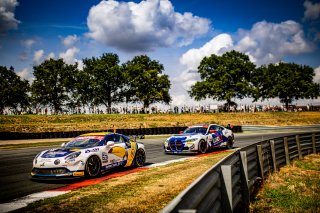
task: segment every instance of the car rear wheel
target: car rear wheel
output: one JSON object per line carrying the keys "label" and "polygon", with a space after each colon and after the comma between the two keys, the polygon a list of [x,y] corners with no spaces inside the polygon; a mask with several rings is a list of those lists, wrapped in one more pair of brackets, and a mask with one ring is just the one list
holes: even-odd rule
{"label": "car rear wheel", "polygon": [[85,168],[85,173],[87,177],[92,178],[99,176],[101,173],[101,163],[99,157],[94,155],[95,156],[92,156],[87,160]]}
{"label": "car rear wheel", "polygon": [[227,145],[227,149],[232,149],[233,147],[233,141],[231,137],[229,137],[227,143],[226,147]]}
{"label": "car rear wheel", "polygon": [[138,168],[139,167],[143,166],[146,160],[146,156],[145,151],[141,148],[139,148],[136,153],[135,160],[135,164]]}
{"label": "car rear wheel", "polygon": [[207,143],[203,140],[202,139],[199,143],[199,147],[198,152],[202,154],[206,153],[207,151]]}

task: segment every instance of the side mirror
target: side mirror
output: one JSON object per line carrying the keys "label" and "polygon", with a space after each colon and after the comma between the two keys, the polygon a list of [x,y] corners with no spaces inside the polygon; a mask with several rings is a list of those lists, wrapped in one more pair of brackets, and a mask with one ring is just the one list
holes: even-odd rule
{"label": "side mirror", "polygon": [[114,144],[114,141],[108,141],[106,145],[107,147],[111,147],[114,146],[115,142]]}
{"label": "side mirror", "polygon": [[66,143],[62,143],[61,146],[62,147],[64,147]]}

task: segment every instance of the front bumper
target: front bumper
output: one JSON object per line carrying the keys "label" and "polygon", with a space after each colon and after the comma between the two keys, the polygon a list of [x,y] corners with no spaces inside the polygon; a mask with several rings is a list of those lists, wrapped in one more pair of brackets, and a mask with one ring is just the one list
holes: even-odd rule
{"label": "front bumper", "polygon": [[66,168],[62,167],[56,168],[41,168],[33,167],[31,173],[31,177],[37,179],[55,179],[74,178],[80,178],[85,176],[85,172],[83,170],[71,171]]}

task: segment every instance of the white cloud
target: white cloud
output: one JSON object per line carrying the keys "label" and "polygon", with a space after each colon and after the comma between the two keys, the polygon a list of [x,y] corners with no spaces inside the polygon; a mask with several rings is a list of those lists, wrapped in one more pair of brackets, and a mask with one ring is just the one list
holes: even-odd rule
{"label": "white cloud", "polygon": [[220,55],[224,53],[229,50],[233,47],[233,42],[231,36],[227,34],[220,34],[212,39],[204,45],[198,49],[190,49],[180,57],[180,63],[187,68],[177,77],[172,79],[174,82],[182,84],[182,85],[185,90],[189,90],[191,86],[201,79],[196,70],[200,64],[200,63],[203,58],[212,54]]}
{"label": "white cloud", "polygon": [[81,50],[77,49],[79,48],[73,47],[66,50],[66,51],[59,54],[59,58],[61,58],[66,62],[64,63],[70,64],[74,64],[76,60],[75,57],[75,55]]}
{"label": "white cloud", "polygon": [[44,50],[40,49],[42,50],[38,50],[34,52],[33,62],[37,65],[41,63],[42,61],[42,59],[44,55]]}
{"label": "white cloud", "polygon": [[314,71],[315,71],[314,82],[319,83],[320,83],[320,66],[314,69]]}
{"label": "white cloud", "polygon": [[35,40],[31,39],[25,39],[27,40],[22,40],[21,43],[25,48],[29,49],[37,42]]}
{"label": "white cloud", "polygon": [[171,2],[167,0],[144,0],[139,3],[129,2],[119,2],[110,0],[108,1],[102,1],[97,5],[92,7],[87,18],[87,24],[89,29],[88,36],[106,45],[114,47],[128,52],[143,51],[150,51],[157,47],[168,47],[176,44],[181,45],[188,45],[196,38],[208,32],[210,23],[208,19],[195,16],[191,13],[185,13],[183,14],[175,12]]}
{"label": "white cloud", "polygon": [[19,72],[16,74],[19,76],[23,79],[30,81],[32,81],[33,77],[33,76],[30,72],[28,68],[25,68],[23,69]]}
{"label": "white cloud", "polygon": [[68,47],[73,46],[78,40],[79,42],[79,37],[78,39],[77,35],[70,35],[66,37],[62,40],[62,42],[64,45],[64,46]]}
{"label": "white cloud", "polygon": [[250,59],[258,65],[272,63],[277,62],[283,59],[286,55],[290,55],[310,52],[314,48],[311,44],[307,42],[304,36],[303,28],[298,22],[290,21],[281,22],[280,24],[275,23],[271,23],[264,21],[254,24],[251,30],[239,30],[238,33],[240,40],[234,48],[239,51],[243,52],[250,56]]}
{"label": "white cloud", "polygon": [[46,59],[54,59],[55,58],[55,54],[52,52],[50,52],[47,57]]}
{"label": "white cloud", "polygon": [[314,4],[310,1],[306,0],[303,5],[304,5],[305,9],[304,14],[304,18],[302,19],[307,20],[315,20],[319,18],[320,16],[320,3],[314,3]]}
{"label": "white cloud", "polygon": [[4,33],[11,29],[17,29],[18,25],[20,22],[15,18],[15,14],[14,14],[16,6],[17,6],[20,4],[16,1],[18,0],[1,0],[0,3],[0,33]]}
{"label": "white cloud", "polygon": [[182,55],[180,59],[180,63],[187,66],[189,70],[196,70],[199,65],[201,61],[205,56],[209,56],[212,54],[221,55],[233,46],[233,42],[231,36],[227,34],[220,34],[212,39],[203,46],[198,49],[191,49]]}

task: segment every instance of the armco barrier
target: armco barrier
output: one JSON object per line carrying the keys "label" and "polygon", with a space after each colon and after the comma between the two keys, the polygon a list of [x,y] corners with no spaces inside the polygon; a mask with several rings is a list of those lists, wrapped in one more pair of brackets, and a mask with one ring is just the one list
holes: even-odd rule
{"label": "armco barrier", "polygon": [[301,159],[304,156],[313,153],[318,153],[320,150],[320,132],[313,132],[315,133],[291,135],[284,137],[259,142],[243,148],[232,154],[215,165],[195,181],[186,189],[181,193],[168,205],[161,211],[166,213],[171,212],[238,212],[248,212],[251,198],[255,196],[257,190],[270,173],[278,170],[281,166],[289,164],[293,159],[297,158]]}
{"label": "armco barrier", "polygon": [[[49,132],[39,133],[5,132],[0,132],[0,140],[9,140],[30,139],[38,139],[61,138],[70,138],[75,137],[81,134],[92,132],[97,132],[97,129],[96,131],[92,130],[87,130],[89,131],[82,131],[60,132]],[[119,133],[126,135],[150,135],[173,134],[177,134],[187,128],[188,127],[161,127],[157,128],[151,128],[129,129],[116,129],[116,132]],[[242,132],[242,130],[241,126],[234,126],[233,129],[234,132]],[[111,129],[106,129],[108,130],[98,130],[101,131],[112,132],[115,130]]]}

